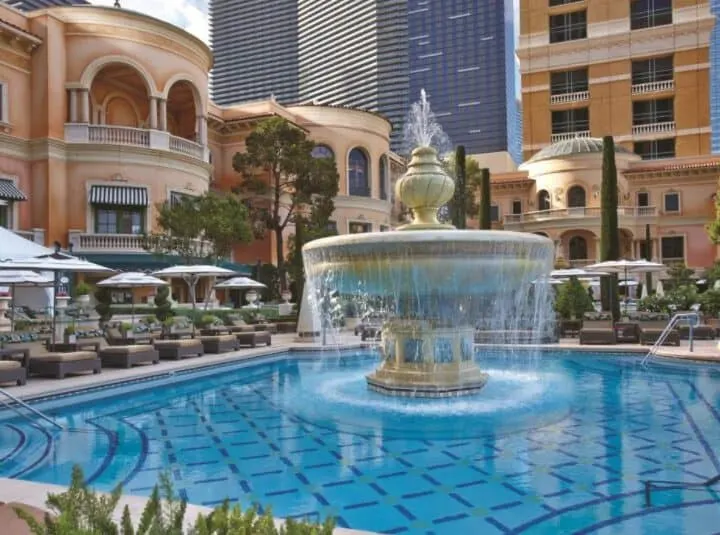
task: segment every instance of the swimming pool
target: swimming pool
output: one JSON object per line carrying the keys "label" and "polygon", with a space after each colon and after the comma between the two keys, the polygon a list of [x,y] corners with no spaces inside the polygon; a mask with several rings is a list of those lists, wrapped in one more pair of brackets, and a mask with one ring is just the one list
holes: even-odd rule
{"label": "swimming pool", "polygon": [[643,480],[699,482],[720,473],[720,368],[688,364],[654,364],[648,371],[638,366],[639,357],[554,350],[536,358],[521,352],[510,357],[484,352],[479,360],[492,379],[476,397],[453,400],[390,400],[366,390],[363,377],[378,363],[373,353],[348,352],[320,359],[305,352],[89,391],[42,401],[35,404],[75,431],[57,433],[21,420],[0,420],[0,476],[67,485],[72,465],[80,463],[93,485],[106,491],[122,481],[128,493],[148,496],[161,470],[169,470],[179,493],[193,503],[213,506],[227,499],[271,505],[276,516],[335,516],[341,526],[387,533],[422,533],[449,534],[554,533],[711,534],[720,530],[720,499],[708,488],[654,491],[651,508],[644,505]]}

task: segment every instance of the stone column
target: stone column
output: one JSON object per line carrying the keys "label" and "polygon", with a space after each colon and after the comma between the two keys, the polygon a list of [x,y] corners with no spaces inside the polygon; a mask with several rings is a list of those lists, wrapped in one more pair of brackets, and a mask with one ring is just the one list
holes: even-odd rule
{"label": "stone column", "polygon": [[80,123],[91,123],[90,101],[89,90],[90,89],[84,88],[79,90],[80,92]]}
{"label": "stone column", "polygon": [[167,100],[160,97],[159,102],[159,130],[166,131],[167,129]]}
{"label": "stone column", "polygon": [[149,128],[154,130],[158,128],[158,97],[151,96],[149,100],[150,109],[149,114]]}
{"label": "stone column", "polygon": [[196,130],[197,134],[197,138],[196,142],[203,146],[207,146],[207,118],[203,115],[199,115],[197,118],[197,125]]}
{"label": "stone column", "polygon": [[69,123],[78,123],[77,89],[69,89]]}

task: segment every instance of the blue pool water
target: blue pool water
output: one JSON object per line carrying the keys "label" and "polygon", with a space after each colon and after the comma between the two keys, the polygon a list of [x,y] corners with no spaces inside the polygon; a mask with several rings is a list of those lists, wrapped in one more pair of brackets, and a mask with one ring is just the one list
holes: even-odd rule
{"label": "blue pool water", "polygon": [[378,363],[374,354],[350,353],[319,359],[306,353],[282,356],[269,361],[229,366],[41,401],[36,404],[75,430],[59,433],[18,420],[0,420],[0,476],[66,485],[73,464],[80,464],[94,486],[107,490],[121,482],[129,493],[148,496],[162,469],[170,470],[177,490],[192,503],[212,506],[228,499],[271,506],[277,516],[337,517],[339,525],[385,533],[486,534],[710,534],[720,531],[720,498],[709,488],[653,491],[651,507],[644,507],[643,480],[664,480],[696,483],[720,473],[720,368],[691,365],[657,364],[644,371],[635,357],[557,351],[538,356],[483,354],[478,359],[491,378],[484,390],[475,397],[452,400],[392,400],[367,391],[363,377]]}

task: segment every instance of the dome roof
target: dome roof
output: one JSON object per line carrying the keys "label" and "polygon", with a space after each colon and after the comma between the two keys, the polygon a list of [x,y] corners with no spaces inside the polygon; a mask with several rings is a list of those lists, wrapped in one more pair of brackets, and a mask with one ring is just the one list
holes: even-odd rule
{"label": "dome roof", "polygon": [[[560,141],[544,148],[531,157],[526,163],[532,163],[545,160],[568,157],[579,154],[602,153],[603,147],[603,141],[601,138],[579,137]],[[615,144],[615,153],[632,154],[632,152],[622,146]]]}

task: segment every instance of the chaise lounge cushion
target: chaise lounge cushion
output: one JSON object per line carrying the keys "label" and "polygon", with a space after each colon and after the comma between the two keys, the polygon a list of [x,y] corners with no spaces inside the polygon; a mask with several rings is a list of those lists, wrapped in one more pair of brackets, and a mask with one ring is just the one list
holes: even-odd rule
{"label": "chaise lounge cushion", "polygon": [[57,363],[80,361],[87,360],[93,360],[97,359],[97,353],[90,351],[75,351],[77,352],[59,353],[49,353],[31,357],[31,360],[40,361],[50,363],[58,362]]}
{"label": "chaise lounge cushion", "polygon": [[163,340],[154,341],[154,345],[157,347],[192,347],[196,345],[197,341],[191,338],[189,339]]}
{"label": "chaise lounge cushion", "polygon": [[148,351],[148,345],[126,345],[124,346],[110,346],[103,348],[101,352],[102,354],[117,355],[124,355],[136,353],[144,353]]}
{"label": "chaise lounge cushion", "polygon": [[200,339],[203,343],[208,342],[235,342],[237,338],[235,334],[224,334],[222,335],[213,335],[201,336]]}
{"label": "chaise lounge cushion", "polygon": [[19,361],[9,360],[0,360],[0,372],[3,371],[7,370],[20,368],[22,366],[20,362]]}

